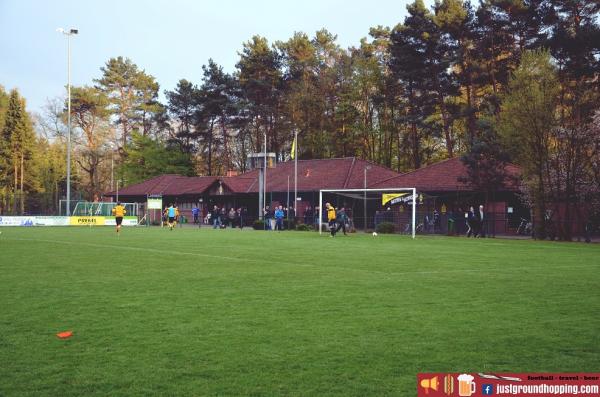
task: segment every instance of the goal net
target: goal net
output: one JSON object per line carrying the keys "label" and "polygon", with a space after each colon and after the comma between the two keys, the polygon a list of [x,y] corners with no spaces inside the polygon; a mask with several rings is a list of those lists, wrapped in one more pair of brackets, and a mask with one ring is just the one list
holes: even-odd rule
{"label": "goal net", "polygon": [[[319,205],[321,216],[319,216],[319,234],[328,229],[328,225],[325,204],[329,203],[335,207],[337,211],[345,213],[344,220],[345,226],[351,230],[361,230],[368,232],[383,230],[387,232],[400,233],[410,235],[414,238],[416,233],[417,213],[417,195],[416,188],[388,188],[384,189],[329,189],[320,190],[319,197]],[[342,221],[340,216],[338,222]]]}
{"label": "goal net", "polygon": [[[104,217],[112,216],[112,209],[116,206],[116,202],[92,202],[80,201],[76,203],[76,204],[72,212],[72,216],[106,216]],[[127,216],[138,216],[138,203],[121,203],[125,208]]]}

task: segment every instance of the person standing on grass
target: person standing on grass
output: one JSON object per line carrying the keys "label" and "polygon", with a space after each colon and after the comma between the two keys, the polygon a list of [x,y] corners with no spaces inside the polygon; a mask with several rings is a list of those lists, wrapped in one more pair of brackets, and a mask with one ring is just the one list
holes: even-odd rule
{"label": "person standing on grass", "polygon": [[304,211],[304,224],[305,224],[309,225],[313,223],[312,220],[312,213],[311,206],[309,205],[307,205]]}
{"label": "person standing on grass", "polygon": [[199,222],[199,208],[195,205],[192,210],[193,220],[194,218],[194,224],[198,224]]}
{"label": "person standing on grass", "polygon": [[330,233],[330,237],[335,237],[336,231],[336,211],[334,207],[329,203],[326,203],[327,218],[329,223]]}
{"label": "person standing on grass", "polygon": [[176,214],[176,210],[174,205],[172,203],[168,208],[167,210],[168,214],[168,225],[170,230],[172,231],[174,226]]}
{"label": "person standing on grass", "polygon": [[112,209],[112,213],[115,217],[116,225],[116,230],[118,236],[120,233],[123,218],[126,214],[126,210],[124,206],[119,202],[117,202],[117,205]]}
{"label": "person standing on grass", "polygon": [[266,206],[264,210],[264,220],[265,230],[271,230],[271,212],[269,206]]}
{"label": "person standing on grass", "polygon": [[177,226],[178,222],[180,222],[180,212],[178,206],[179,205],[175,205],[175,217],[174,226]]}
{"label": "person standing on grass", "polygon": [[283,219],[285,215],[282,206],[280,205],[281,206],[277,207],[274,214],[276,222],[275,229],[276,230],[282,231],[283,229]]}
{"label": "person standing on grass", "polygon": [[486,233],[485,226],[487,221],[487,217],[484,212],[484,206],[480,204],[477,214],[476,213],[477,225],[476,237],[485,237]]}
{"label": "person standing on grass", "polygon": [[337,223],[336,234],[340,229],[342,230],[344,235],[347,235],[346,224],[348,220],[344,207],[343,207],[338,210],[336,218]]}
{"label": "person standing on grass", "polygon": [[475,234],[474,226],[475,228],[475,217],[474,210],[473,206],[471,206],[468,211],[465,215],[466,220],[467,232],[466,236],[469,237],[473,234],[475,238],[474,232]]}
{"label": "person standing on grass", "polygon": [[236,212],[234,208],[233,207],[229,210],[228,215],[228,223],[229,227],[233,229],[235,226]]}
{"label": "person standing on grass", "polygon": [[221,226],[220,211],[217,205],[214,205],[213,209],[211,213],[211,217],[213,224],[213,229],[216,229]]}
{"label": "person standing on grass", "polygon": [[225,228],[226,227],[227,217],[227,211],[225,206],[224,204],[220,211],[220,216],[221,228]]}
{"label": "person standing on grass", "polygon": [[165,206],[162,216],[162,220],[161,227],[164,227],[168,222],[168,206]]}

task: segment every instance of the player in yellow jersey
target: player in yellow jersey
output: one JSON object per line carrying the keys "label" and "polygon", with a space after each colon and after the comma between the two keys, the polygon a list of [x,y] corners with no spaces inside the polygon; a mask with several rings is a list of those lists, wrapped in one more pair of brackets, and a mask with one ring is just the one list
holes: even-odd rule
{"label": "player in yellow jersey", "polygon": [[112,213],[115,217],[116,225],[116,231],[118,235],[120,232],[122,221],[126,213],[125,207],[119,202],[118,202],[116,206],[112,209]]}
{"label": "player in yellow jersey", "polygon": [[335,237],[336,229],[337,225],[336,220],[336,211],[334,207],[329,203],[326,203],[327,217],[329,224],[330,231],[330,235],[331,237]]}
{"label": "player in yellow jersey", "polygon": [[180,216],[180,212],[178,206],[179,205],[175,205],[175,212],[174,227],[178,225],[177,224],[179,220]]}

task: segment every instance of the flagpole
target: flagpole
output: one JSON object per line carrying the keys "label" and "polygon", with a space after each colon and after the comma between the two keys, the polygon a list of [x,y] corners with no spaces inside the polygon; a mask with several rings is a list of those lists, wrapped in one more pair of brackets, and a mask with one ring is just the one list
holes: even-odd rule
{"label": "flagpole", "polygon": [[298,140],[297,142],[298,135],[297,130],[295,130],[295,134],[294,143],[295,141],[294,150],[294,162],[295,160],[294,169],[294,216],[298,215],[297,214],[297,176],[298,154],[297,156]]}

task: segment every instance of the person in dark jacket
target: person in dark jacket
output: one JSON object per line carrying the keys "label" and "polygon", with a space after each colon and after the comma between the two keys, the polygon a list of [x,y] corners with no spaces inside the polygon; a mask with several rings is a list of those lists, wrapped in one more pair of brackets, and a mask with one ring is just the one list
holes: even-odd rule
{"label": "person in dark jacket", "polygon": [[217,205],[214,205],[213,209],[211,212],[211,219],[213,223],[213,229],[216,229],[221,227],[221,212],[218,207]]}
{"label": "person in dark jacket", "polygon": [[468,211],[465,215],[466,219],[467,233],[467,237],[471,237],[472,234],[475,238],[475,230],[476,232],[475,226],[476,220],[474,212],[474,208],[471,206]]}
{"label": "person in dark jacket", "polygon": [[342,230],[344,235],[347,235],[346,225],[348,221],[348,218],[345,211],[345,208],[341,207],[337,212],[336,217],[336,221],[338,225],[336,229],[336,234],[340,229]]}
{"label": "person in dark jacket", "polygon": [[264,210],[264,218],[265,230],[272,230],[271,224],[271,220],[273,216],[269,206],[266,206]]}

